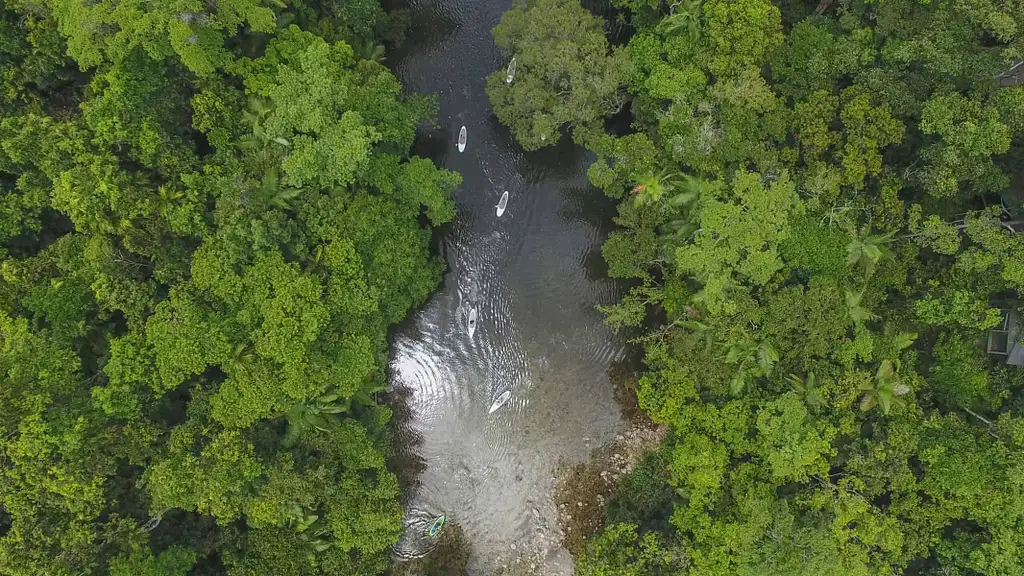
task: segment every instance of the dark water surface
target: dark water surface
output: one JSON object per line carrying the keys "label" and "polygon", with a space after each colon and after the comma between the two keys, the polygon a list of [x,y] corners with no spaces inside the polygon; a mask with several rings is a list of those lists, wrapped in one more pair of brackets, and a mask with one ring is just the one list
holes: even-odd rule
{"label": "dark water surface", "polygon": [[[571,560],[559,544],[553,473],[559,461],[581,461],[590,449],[613,439],[623,425],[606,372],[610,363],[623,357],[623,342],[606,329],[594,305],[617,300],[617,286],[606,278],[599,246],[611,228],[613,204],[588,185],[585,172],[593,157],[564,138],[559,146],[536,153],[524,153],[494,117],[484,89],[486,75],[507,65],[507,58],[493,44],[490,32],[510,5],[508,0],[413,0],[405,4],[414,17],[408,40],[387,61],[409,91],[437,93],[440,105],[439,128],[422,134],[419,149],[444,167],[462,173],[464,183],[454,192],[459,215],[440,242],[449,266],[443,285],[426,305],[398,330],[393,341],[391,386],[408,390],[409,417],[398,432],[423,465],[415,486],[406,495],[406,535],[394,550],[399,557],[417,557],[429,552],[431,541],[422,534],[436,516],[444,514],[462,526],[471,546],[470,574],[487,574],[505,564],[537,562],[534,574],[571,574]],[[461,125],[468,128],[468,146],[460,155],[455,144]],[[503,217],[495,217],[495,206],[504,190],[511,194]],[[512,396],[501,408],[488,415],[492,403],[507,389]],[[466,323],[472,309],[478,314],[472,339]]]}

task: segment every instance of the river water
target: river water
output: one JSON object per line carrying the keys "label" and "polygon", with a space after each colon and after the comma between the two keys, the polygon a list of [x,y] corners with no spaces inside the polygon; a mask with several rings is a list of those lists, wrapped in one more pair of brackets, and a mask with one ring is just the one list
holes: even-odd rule
{"label": "river water", "polygon": [[[417,152],[462,175],[464,183],[454,192],[458,217],[438,242],[449,268],[442,285],[426,305],[397,330],[392,341],[391,387],[407,391],[408,417],[399,422],[399,437],[419,462],[415,485],[406,491],[406,534],[395,548],[398,558],[428,554],[432,540],[422,534],[433,519],[442,513],[463,528],[471,548],[470,574],[488,574],[516,561],[537,563],[534,574],[572,574],[571,558],[558,544],[561,537],[553,496],[556,465],[585,460],[591,449],[612,440],[624,425],[605,370],[624,355],[624,344],[605,327],[594,305],[616,301],[619,287],[607,278],[599,246],[611,228],[614,204],[586,183],[586,168],[594,158],[566,138],[556,147],[525,154],[495,118],[484,90],[486,76],[508,62],[493,43],[490,31],[510,5],[508,0],[413,0],[403,5],[412,11],[412,26],[405,44],[386,61],[409,91],[438,94],[440,128],[421,133]],[[504,216],[497,218],[494,207],[505,189],[511,194]],[[464,153],[456,151],[457,134],[466,125],[469,139]],[[487,411],[505,390],[512,397],[491,415]],[[472,339],[467,325],[471,310],[478,314]]]}

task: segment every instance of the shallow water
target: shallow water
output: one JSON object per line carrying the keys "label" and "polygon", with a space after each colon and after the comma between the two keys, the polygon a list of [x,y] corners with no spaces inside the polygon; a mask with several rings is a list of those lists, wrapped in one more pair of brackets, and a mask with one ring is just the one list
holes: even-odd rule
{"label": "shallow water", "polygon": [[[564,138],[558,147],[525,154],[493,116],[484,88],[487,74],[506,67],[509,59],[494,46],[490,32],[511,3],[479,0],[416,0],[403,4],[413,12],[413,28],[400,52],[389,54],[387,61],[409,91],[438,93],[440,128],[422,133],[418,152],[463,175],[463,183],[455,192],[458,217],[439,242],[449,266],[444,283],[427,304],[398,330],[393,338],[391,386],[407,389],[409,416],[398,432],[422,463],[415,487],[406,493],[406,534],[395,549],[398,557],[414,557],[429,552],[431,540],[422,533],[440,513],[461,525],[471,546],[470,574],[487,574],[523,554],[542,559],[533,574],[572,573],[571,560],[557,544],[560,537],[553,500],[553,473],[559,461],[581,461],[592,448],[611,440],[624,425],[605,370],[624,355],[624,344],[605,327],[594,305],[616,301],[619,287],[607,279],[599,247],[611,227],[614,204],[588,185],[585,172],[593,157]],[[511,194],[503,217],[496,217],[495,206],[505,189]],[[457,135],[464,124],[469,137],[465,152],[456,151]],[[487,411],[505,390],[511,391],[510,399],[491,415]],[[477,315],[474,336],[469,338],[468,321],[472,309]]]}

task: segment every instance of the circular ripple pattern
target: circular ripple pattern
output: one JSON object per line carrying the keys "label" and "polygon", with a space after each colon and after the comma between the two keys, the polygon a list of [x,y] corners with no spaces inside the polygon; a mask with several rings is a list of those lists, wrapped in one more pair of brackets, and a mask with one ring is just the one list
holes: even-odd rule
{"label": "circular ripple pattern", "polygon": [[[390,386],[407,390],[408,418],[400,422],[399,437],[411,439],[408,448],[419,463],[413,488],[406,493],[405,532],[393,552],[401,559],[429,554],[434,542],[424,532],[441,513],[463,528],[471,546],[470,574],[486,574],[511,559],[512,551],[536,551],[556,560],[541,573],[572,573],[558,547],[560,536],[553,499],[553,471],[560,462],[583,460],[592,448],[612,439],[623,424],[605,370],[623,355],[623,344],[604,326],[595,306],[616,301],[619,288],[605,277],[599,246],[610,230],[615,205],[587,184],[586,168],[594,158],[567,139],[541,152],[523,152],[493,115],[484,87],[487,75],[506,66],[508,57],[494,46],[490,32],[510,5],[488,0],[412,0],[397,6],[411,10],[413,26],[402,49],[387,59],[407,90],[438,94],[440,128],[420,133],[416,152],[463,176],[463,183],[455,192],[457,218],[440,242],[449,266],[442,289],[394,335]],[[505,214],[498,219],[494,207],[505,189],[511,193]],[[467,149],[459,154],[454,143],[463,124],[468,130]],[[509,400],[491,415],[487,411],[505,390],[511,393]],[[471,339],[468,330],[469,315],[476,310],[476,325]]]}

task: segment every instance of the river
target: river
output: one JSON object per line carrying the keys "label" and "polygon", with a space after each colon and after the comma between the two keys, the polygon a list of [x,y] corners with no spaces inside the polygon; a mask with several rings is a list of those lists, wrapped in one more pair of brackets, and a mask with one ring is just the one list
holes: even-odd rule
{"label": "river", "polygon": [[[439,129],[421,132],[416,151],[461,174],[464,182],[455,192],[457,216],[438,243],[449,267],[443,283],[428,302],[396,331],[392,340],[391,387],[407,391],[408,415],[399,421],[399,437],[418,462],[416,482],[405,494],[406,534],[395,548],[398,557],[414,557],[429,552],[431,539],[422,536],[427,525],[441,513],[463,528],[470,544],[470,574],[488,574],[519,559],[537,563],[535,574],[572,574],[571,557],[558,545],[561,535],[553,499],[555,470],[559,463],[584,461],[592,449],[613,439],[624,426],[606,370],[624,354],[624,343],[604,326],[594,305],[616,301],[619,287],[607,278],[599,247],[612,226],[614,203],[588,185],[585,171],[593,156],[564,138],[558,146],[526,154],[494,117],[484,88],[486,76],[508,63],[492,41],[491,31],[511,2],[479,0],[413,0],[403,5],[412,11],[412,28],[405,43],[386,62],[410,91],[439,95]],[[505,189],[511,194],[504,216],[497,218],[494,207]],[[456,151],[457,134],[465,124],[469,139],[464,153]],[[512,393],[507,403],[490,415],[491,404],[506,390]],[[478,312],[475,332],[470,339],[467,323],[470,310]]]}

